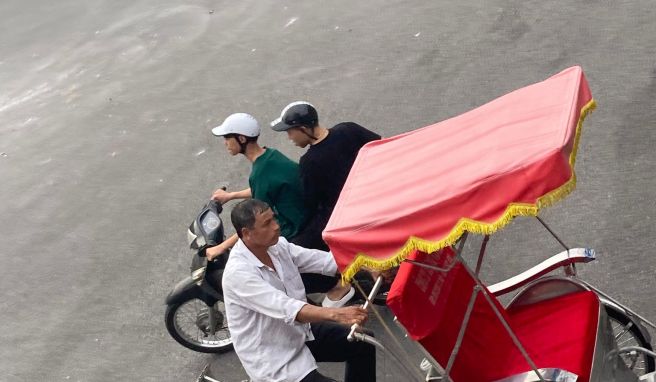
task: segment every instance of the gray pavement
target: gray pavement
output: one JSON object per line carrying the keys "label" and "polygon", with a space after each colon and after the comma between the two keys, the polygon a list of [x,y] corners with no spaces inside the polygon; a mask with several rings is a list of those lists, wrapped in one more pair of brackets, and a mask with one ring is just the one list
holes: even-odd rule
{"label": "gray pavement", "polygon": [[[187,273],[189,259],[185,243],[186,226],[215,187],[243,188],[246,184],[247,162],[227,155],[220,141],[212,138],[208,130],[234,111],[250,112],[266,125],[288,102],[302,98],[316,104],[325,124],[353,120],[386,136],[408,131],[467,111],[509,91],[543,79],[573,64],[583,66],[599,108],[586,121],[577,162],[578,188],[567,201],[545,211],[544,216],[570,245],[596,247],[600,261],[581,268],[582,276],[656,321],[653,245],[656,215],[655,140],[656,112],[656,8],[651,0],[625,1],[356,1],[151,1],[62,0],[57,2],[8,0],[0,3],[0,105],[0,381],[193,381],[207,363],[222,381],[238,381],[245,377],[233,353],[215,356],[188,352],[168,337],[163,324],[163,299],[173,285]],[[491,241],[483,272],[485,280],[496,281],[525,269],[560,249],[532,219],[520,219]],[[281,135],[266,130],[260,140],[296,159],[302,154]],[[380,380],[404,380],[389,357],[380,355]]]}

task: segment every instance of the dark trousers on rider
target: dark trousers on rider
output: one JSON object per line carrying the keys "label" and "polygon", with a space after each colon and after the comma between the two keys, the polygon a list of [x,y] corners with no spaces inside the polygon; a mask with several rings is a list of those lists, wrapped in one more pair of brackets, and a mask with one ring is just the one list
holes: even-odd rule
{"label": "dark trousers on rider", "polygon": [[[349,342],[347,338],[350,328],[338,324],[326,322],[311,324],[311,330],[316,340],[306,342],[306,345],[309,349],[317,362],[346,362],[345,371],[344,382],[376,382],[376,356],[374,346],[360,341]],[[315,370],[300,381],[303,382],[331,382],[335,380],[324,376]]]}
{"label": "dark trousers on rider", "polygon": [[[307,293],[324,293],[332,289],[336,285],[339,280],[339,277],[320,275],[322,274],[302,273],[301,277]],[[318,249],[326,251],[329,250],[327,246],[323,241],[320,234],[316,235],[308,230],[305,230],[290,240],[291,243],[305,248]]]}

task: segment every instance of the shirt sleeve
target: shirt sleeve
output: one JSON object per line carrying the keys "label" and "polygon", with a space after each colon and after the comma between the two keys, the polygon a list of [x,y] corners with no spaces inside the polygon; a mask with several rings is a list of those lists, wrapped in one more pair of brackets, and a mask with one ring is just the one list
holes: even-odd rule
{"label": "shirt sleeve", "polygon": [[281,291],[275,288],[260,277],[252,272],[241,269],[230,274],[230,280],[224,280],[224,292],[230,295],[234,302],[244,307],[272,318],[282,320],[289,325],[293,325],[298,313],[307,302],[291,298]]}
{"label": "shirt sleeve", "polygon": [[352,123],[352,127],[356,132],[357,130],[357,135],[360,141],[361,146],[371,141],[377,140],[381,140],[381,136],[367,129],[362,126],[355,123]]}
{"label": "shirt sleeve", "polygon": [[309,249],[290,243],[284,238],[281,236],[278,245],[281,250],[286,250],[290,255],[294,263],[298,268],[300,273],[319,273],[328,276],[335,276],[337,272],[337,266],[332,253],[315,249]]}

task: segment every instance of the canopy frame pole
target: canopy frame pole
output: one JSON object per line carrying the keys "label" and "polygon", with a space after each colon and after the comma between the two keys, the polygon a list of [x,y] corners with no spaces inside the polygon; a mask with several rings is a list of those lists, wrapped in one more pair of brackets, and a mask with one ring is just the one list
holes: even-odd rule
{"label": "canopy frame pole", "polygon": [[[536,215],[535,217],[546,229],[561,245],[568,253],[568,257],[570,249],[559,237],[546,223],[543,219]],[[565,267],[565,274],[569,276],[576,276],[577,274],[576,267],[574,263],[573,263]]]}
{"label": "canopy frame pole", "polygon": [[504,327],[511,338],[513,342],[532,369],[541,382],[545,382],[545,380],[542,375],[542,374],[524,347],[519,340],[514,332],[510,327],[508,323],[503,317],[494,304],[490,297],[483,291],[482,294],[492,308],[495,313],[497,317]]}
{"label": "canopy frame pole", "polygon": [[[382,276],[378,276],[372,289],[368,297],[365,293],[362,293],[366,300],[362,307],[365,311],[370,305],[373,306],[373,301],[372,303],[373,298],[377,295],[384,281]],[[354,335],[359,327],[360,326],[356,323],[351,326],[350,331],[347,337],[348,342],[352,342],[357,339],[354,336]],[[355,285],[361,290],[357,281],[353,279]]]}
{"label": "canopy frame pole", "polygon": [[490,237],[489,235],[485,235],[482,242],[475,270],[475,275],[479,275],[486,249],[486,247]]}
{"label": "canopy frame pole", "polygon": [[462,253],[464,249],[465,242],[467,241],[468,235],[469,234],[466,230],[461,236],[458,243],[458,247],[456,251],[456,257],[459,257]]}
{"label": "canopy frame pole", "polygon": [[[452,381],[450,374],[452,368],[455,362],[456,357],[459,352],[471,315],[478,294],[481,290],[481,287],[479,285],[475,285],[472,290],[469,302],[467,306],[464,318],[459,330],[458,336],[455,343],[449,358],[447,364],[445,371],[445,375],[448,381]],[[456,260],[454,263],[458,262]]]}
{"label": "canopy frame pole", "polygon": [[546,223],[545,221],[538,216],[535,216],[536,218],[547,230],[561,245],[566,251],[569,251],[570,249],[555,233]]}
{"label": "canopy frame pole", "polygon": [[490,297],[484,287],[478,276],[474,274],[468,265],[460,258],[461,263],[467,272],[471,275],[484,298],[495,314],[510,337],[514,344],[520,352],[538,378],[542,382],[546,382],[542,374],[533,360],[530,356],[517,336]]}

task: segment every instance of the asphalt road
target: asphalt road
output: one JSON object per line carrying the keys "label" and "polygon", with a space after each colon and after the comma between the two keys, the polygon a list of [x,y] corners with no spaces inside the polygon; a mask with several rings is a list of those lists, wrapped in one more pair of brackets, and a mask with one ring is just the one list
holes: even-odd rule
{"label": "asphalt road", "polygon": [[[234,190],[246,186],[247,161],[228,156],[221,143],[208,132],[233,111],[251,112],[266,126],[288,102],[301,99],[315,103],[325,126],[351,119],[388,137],[457,115],[517,88],[544,79],[571,65],[583,66],[599,108],[586,120],[577,162],[578,188],[568,200],[546,211],[543,216],[570,246],[593,246],[600,260],[581,268],[582,276],[656,321],[653,245],[656,222],[656,137],[656,7],[651,0],[617,1],[346,1],[241,1],[63,0],[55,2],[6,0],[0,3],[0,365],[0,381],[193,381],[208,362],[223,381],[237,381],[245,377],[233,353],[213,357],[185,350],[168,337],[163,324],[164,296],[188,270],[185,228],[214,188],[223,184]],[[544,235],[534,220],[520,219],[489,243],[490,256],[483,266],[484,280],[496,281],[518,272],[559,251],[558,243]],[[296,159],[302,154],[281,135],[265,129],[260,141]],[[388,358],[381,357],[380,380],[401,380]]]}

